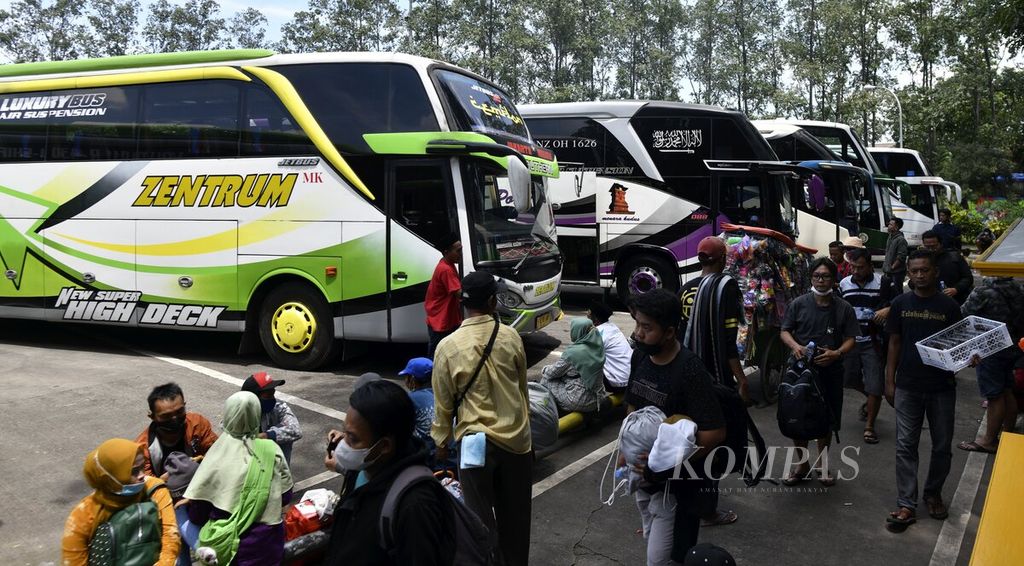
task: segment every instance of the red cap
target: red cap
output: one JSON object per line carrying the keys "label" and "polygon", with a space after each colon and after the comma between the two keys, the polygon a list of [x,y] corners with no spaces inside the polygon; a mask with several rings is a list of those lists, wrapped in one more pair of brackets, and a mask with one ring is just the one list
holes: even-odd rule
{"label": "red cap", "polygon": [[721,259],[725,256],[726,248],[724,241],[720,238],[715,236],[708,236],[701,240],[697,248],[698,255],[702,254],[713,260]]}
{"label": "red cap", "polygon": [[267,372],[256,372],[247,378],[244,382],[242,388],[243,391],[250,391],[254,393],[268,389],[274,389],[279,386],[285,384],[285,380],[274,380]]}

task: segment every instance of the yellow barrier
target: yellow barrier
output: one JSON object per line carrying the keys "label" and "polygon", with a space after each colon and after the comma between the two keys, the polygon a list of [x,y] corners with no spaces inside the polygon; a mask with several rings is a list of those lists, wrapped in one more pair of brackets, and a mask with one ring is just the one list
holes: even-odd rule
{"label": "yellow barrier", "polygon": [[[585,420],[584,413],[577,412],[573,412],[565,415],[559,419],[559,435],[563,434],[581,426]],[[624,393],[610,394],[607,398],[611,408],[620,406],[624,401]]]}
{"label": "yellow barrier", "polygon": [[1024,470],[1024,436],[1004,432],[1000,441],[970,562],[971,566],[984,566],[1019,565],[1024,555],[1024,539],[1021,535],[1022,518],[1021,513],[1021,503],[1024,499],[1024,483],[1020,479],[1021,470]]}

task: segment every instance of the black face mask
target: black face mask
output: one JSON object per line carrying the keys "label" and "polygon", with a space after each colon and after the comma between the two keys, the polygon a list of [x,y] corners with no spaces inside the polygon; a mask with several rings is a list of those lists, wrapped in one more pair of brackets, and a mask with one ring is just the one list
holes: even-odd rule
{"label": "black face mask", "polygon": [[635,344],[635,349],[646,355],[652,356],[656,355],[662,351],[663,347],[661,343],[655,344],[647,344],[638,340]]}
{"label": "black face mask", "polygon": [[175,418],[171,420],[155,423],[157,430],[166,434],[178,434],[184,431],[185,426],[185,422],[184,418]]}

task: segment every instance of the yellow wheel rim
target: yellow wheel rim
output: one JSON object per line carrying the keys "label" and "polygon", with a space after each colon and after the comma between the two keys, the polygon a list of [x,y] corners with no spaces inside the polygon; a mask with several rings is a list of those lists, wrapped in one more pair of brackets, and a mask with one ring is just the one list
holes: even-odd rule
{"label": "yellow wheel rim", "polygon": [[280,306],[275,312],[271,322],[271,331],[278,347],[289,353],[299,353],[304,351],[312,345],[317,329],[316,320],[311,310],[300,302],[289,302]]}

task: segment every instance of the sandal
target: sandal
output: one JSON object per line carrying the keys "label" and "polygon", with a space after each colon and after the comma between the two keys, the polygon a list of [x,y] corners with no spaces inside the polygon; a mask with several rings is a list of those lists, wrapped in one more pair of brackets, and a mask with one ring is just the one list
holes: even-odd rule
{"label": "sandal", "polygon": [[713,519],[701,519],[701,527],[707,527],[728,525],[734,523],[738,520],[738,515],[732,511],[716,511]]}
{"label": "sandal", "polygon": [[782,480],[782,484],[786,486],[795,486],[801,482],[809,480],[809,476],[812,470],[808,467],[801,472],[799,469],[790,473],[787,477]]}
{"label": "sandal", "polygon": [[975,441],[962,441],[957,446],[959,449],[971,452],[979,452],[987,454],[996,454],[996,448],[983,445]]}
{"label": "sandal", "polygon": [[872,428],[865,428],[863,435],[863,440],[868,444],[877,444],[879,441],[879,437]]}
{"label": "sandal", "polygon": [[899,510],[890,513],[886,520],[886,529],[894,533],[903,533],[908,527],[916,522],[915,512],[911,509],[902,506]]}
{"label": "sandal", "polygon": [[923,499],[928,508],[928,512],[930,517],[937,520],[945,520],[948,516],[948,511],[940,496],[938,495],[926,495]]}
{"label": "sandal", "polygon": [[825,474],[821,473],[819,476],[819,482],[825,487],[831,487],[835,486],[836,482],[835,478]]}

